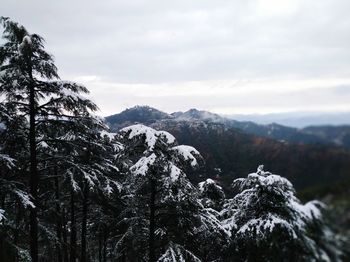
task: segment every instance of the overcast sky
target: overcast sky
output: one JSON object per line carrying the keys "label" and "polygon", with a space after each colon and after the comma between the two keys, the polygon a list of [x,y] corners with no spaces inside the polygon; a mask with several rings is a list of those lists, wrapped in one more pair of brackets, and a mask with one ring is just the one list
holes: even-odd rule
{"label": "overcast sky", "polygon": [[296,111],[350,111],[350,0],[202,0],[94,0],[62,0],[58,1],[38,0],[0,0],[1,15],[8,16],[24,25],[31,32],[41,34],[46,40],[46,49],[54,55],[62,79],[72,80],[85,84],[91,91],[91,97],[100,107],[102,115],[108,115],[136,105],[149,105],[168,112],[197,108],[225,114],[245,113],[270,113]]}

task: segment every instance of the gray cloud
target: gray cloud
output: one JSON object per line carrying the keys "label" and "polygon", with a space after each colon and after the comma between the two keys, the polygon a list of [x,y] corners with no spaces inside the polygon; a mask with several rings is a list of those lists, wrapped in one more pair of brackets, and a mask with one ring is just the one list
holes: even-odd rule
{"label": "gray cloud", "polygon": [[[240,1],[184,0],[174,1],[156,0],[152,1],[140,0],[126,1],[122,0],[86,1],[1,0],[1,15],[9,16],[23,24],[31,31],[41,34],[47,41],[47,49],[55,55],[58,67],[63,77],[72,78],[83,76],[98,76],[102,86],[105,82],[117,84],[121,83],[158,85],[165,82],[175,87],[190,81],[210,81],[235,80],[254,81],[258,79],[270,79],[306,81],[310,79],[340,79],[335,85],[344,85],[342,79],[349,79],[350,59],[350,17],[347,12],[350,8],[350,0],[315,0],[311,1],[291,0],[258,0]],[[245,105],[265,106],[286,107],[308,106],[308,99],[311,95],[306,91],[297,93],[295,98],[289,99],[283,95],[271,93],[271,98],[265,96],[264,101],[259,100],[259,92],[254,95],[231,96],[219,95],[210,102],[198,102],[201,96],[186,97],[194,106],[203,104],[203,107],[217,108],[231,106],[226,100],[234,101],[239,104],[245,100],[256,101]],[[341,97],[334,95],[328,101],[323,95],[317,95],[312,99],[317,99],[316,104],[340,104]],[[137,104],[138,100],[121,92],[119,96],[128,99],[127,104]],[[180,103],[169,97],[169,107],[173,108]],[[93,95],[99,97],[103,96],[95,86]],[[149,98],[144,104],[156,102]],[[291,101],[283,104],[284,100]]]}
{"label": "gray cloud", "polygon": [[350,85],[338,85],[340,86],[336,86],[332,88],[332,91],[337,95],[346,96],[350,96]]}

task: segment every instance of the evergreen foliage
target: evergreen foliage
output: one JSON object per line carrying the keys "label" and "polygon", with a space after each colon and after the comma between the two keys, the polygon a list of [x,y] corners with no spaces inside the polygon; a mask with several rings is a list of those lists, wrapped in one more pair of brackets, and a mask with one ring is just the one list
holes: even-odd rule
{"label": "evergreen foliage", "polygon": [[313,201],[309,202],[304,205],[297,199],[292,185],[287,179],[263,170],[263,166],[260,165],[256,173],[249,174],[247,178],[236,179],[232,185],[238,192],[234,198],[227,200],[221,215],[225,218],[223,222],[224,227],[231,231],[231,247],[230,253],[237,261],[313,261],[340,261],[341,254],[334,242],[334,236],[330,230],[323,224],[322,211],[324,207],[322,203],[317,201]]}

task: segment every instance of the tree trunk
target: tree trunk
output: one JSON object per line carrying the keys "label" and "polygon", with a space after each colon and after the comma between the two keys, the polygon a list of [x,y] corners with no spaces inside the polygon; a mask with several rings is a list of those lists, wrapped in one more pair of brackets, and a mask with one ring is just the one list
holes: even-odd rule
{"label": "tree trunk", "polygon": [[107,234],[108,234],[106,226],[105,228],[104,226],[103,242],[103,262],[106,262],[107,260],[107,241],[108,237]]}
{"label": "tree trunk", "polygon": [[15,225],[15,229],[13,238],[13,242],[17,247],[18,243],[19,235],[20,226],[20,222],[22,218],[21,214],[22,212],[22,208],[19,202],[17,200],[14,205],[15,205],[15,210],[14,210],[16,214]]}
{"label": "tree trunk", "polygon": [[101,237],[102,238],[101,234],[101,230],[99,230],[99,250],[98,254],[99,258],[99,262],[102,262],[102,241]]}
{"label": "tree trunk", "polygon": [[36,114],[35,101],[35,93],[34,86],[32,83],[29,87],[29,131],[30,153],[30,173],[29,184],[32,203],[36,206],[34,208],[30,208],[30,251],[32,262],[38,262],[38,221],[37,217],[38,201],[38,178],[37,161],[36,138],[35,118]]}
{"label": "tree trunk", "polygon": [[70,262],[75,262],[76,258],[76,249],[77,245],[76,240],[77,237],[76,232],[75,211],[74,198],[74,191],[75,190],[71,189],[71,201],[70,199],[71,205],[71,225],[70,244]]}
{"label": "tree trunk", "polygon": [[155,238],[155,206],[156,186],[156,181],[153,179],[151,179],[151,195],[149,207],[150,207],[150,214],[149,221],[150,219],[149,230],[149,262],[154,262],[155,260],[155,244],[154,246]]}
{"label": "tree trunk", "polygon": [[62,250],[61,246],[62,230],[62,217],[60,203],[59,185],[59,181],[57,175],[57,166],[56,168],[55,166],[54,171],[56,177],[55,181],[55,185],[56,193],[55,191],[56,205],[56,211],[57,215],[56,226],[56,231],[58,242],[56,246],[57,254],[57,260],[58,262],[62,262],[62,254],[61,250]]}
{"label": "tree trunk", "polygon": [[87,221],[88,207],[89,189],[89,188],[86,182],[85,185],[83,195],[83,203],[82,218],[81,245],[81,262],[85,262],[87,261],[86,252],[86,246],[87,228]]}
{"label": "tree trunk", "polygon": [[68,248],[67,233],[67,229],[66,225],[67,221],[65,208],[63,206],[62,217],[62,230],[63,230],[62,234],[63,242],[63,256],[64,262],[68,262],[69,261],[68,257]]}

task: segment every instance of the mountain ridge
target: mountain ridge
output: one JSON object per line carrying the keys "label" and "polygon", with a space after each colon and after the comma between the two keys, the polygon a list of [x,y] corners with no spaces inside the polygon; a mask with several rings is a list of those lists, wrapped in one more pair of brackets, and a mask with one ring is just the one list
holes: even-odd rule
{"label": "mountain ridge", "polygon": [[[318,144],[330,146],[340,146],[350,149],[350,125],[335,126],[331,128],[325,125],[317,126],[310,126],[303,128],[299,128],[291,127],[275,123],[265,124],[260,124],[250,121],[239,121],[232,119],[204,110],[198,110],[194,108],[184,112],[180,111],[169,114],[148,106],[137,106],[125,110],[120,113],[109,116],[105,118],[110,125],[112,130],[117,130],[128,125],[135,123],[141,123],[147,125],[149,125],[159,121],[169,120],[174,121],[199,121],[221,123],[227,126],[227,127],[239,129],[246,133],[286,142],[304,144]],[[343,132],[337,131],[338,128],[342,128]]]}
{"label": "mountain ridge", "polygon": [[[227,119],[212,113],[194,109],[184,112],[177,112],[169,114],[147,107],[137,107],[123,111],[119,117],[107,117],[106,121],[114,132],[127,125],[139,123],[148,125],[157,130],[165,130],[174,135],[181,144],[188,144],[198,149],[204,157],[206,164],[203,170],[199,170],[199,174],[205,174],[206,177],[217,178],[222,182],[224,187],[228,188],[233,179],[244,176],[255,170],[258,165],[263,164],[274,173],[281,174],[291,180],[298,190],[309,189],[314,187],[327,186],[343,181],[350,181],[350,152],[346,149],[328,142],[321,143],[315,142],[310,143],[307,139],[311,138],[317,140],[313,135],[304,134],[302,142],[293,142],[293,135],[298,129],[285,127],[277,124],[262,127],[252,122],[241,122]],[[283,137],[289,139],[276,139],[259,135],[259,132],[265,134],[271,131],[269,135],[277,137],[287,131]],[[246,131],[258,126],[258,128],[255,135]],[[204,178],[192,176],[193,180]],[[111,123],[111,119],[119,120]],[[140,121],[130,121],[136,119]],[[143,118],[139,116],[147,116]]]}

